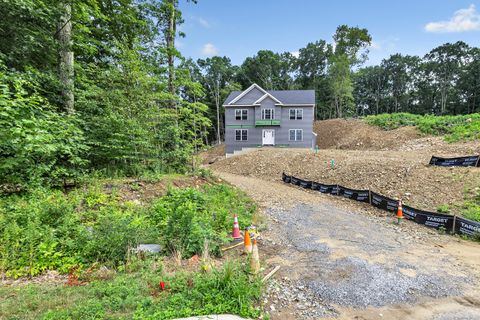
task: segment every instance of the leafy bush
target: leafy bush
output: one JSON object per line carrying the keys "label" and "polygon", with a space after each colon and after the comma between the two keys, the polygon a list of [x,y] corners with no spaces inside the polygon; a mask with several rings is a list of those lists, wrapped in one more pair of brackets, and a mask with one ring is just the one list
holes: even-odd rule
{"label": "leafy bush", "polygon": [[256,208],[248,198],[233,188],[223,185],[205,186],[203,192],[192,188],[170,190],[167,195],[155,202],[152,207],[151,219],[162,233],[163,244],[167,251],[179,251],[186,257],[200,253],[205,239],[209,241],[211,253],[219,255],[220,251],[220,246],[228,240],[228,234],[231,230],[233,222],[232,214],[237,213],[239,217],[239,222],[242,227],[248,225]]}
{"label": "leafy bush", "polygon": [[451,142],[466,140],[476,140],[480,139],[480,113],[471,114],[467,115],[449,116],[419,115],[404,113],[395,113],[391,114],[383,114],[365,117],[368,124],[378,126],[386,130],[395,129],[404,126],[416,126],[422,133],[434,135],[445,135],[445,140]]}
{"label": "leafy bush", "polygon": [[148,224],[141,210],[133,206],[121,205],[115,197],[107,195],[92,187],[89,191],[77,190],[67,195],[59,191],[38,189],[27,195],[16,195],[0,198],[0,272],[6,272],[7,276],[17,277],[26,275],[33,276],[49,269],[57,269],[62,272],[68,272],[69,268],[89,264],[96,261],[101,261],[112,265],[116,265],[123,262],[129,245],[133,246],[144,240],[151,240],[155,237],[153,227]]}
{"label": "leafy bush", "polygon": [[48,101],[36,93],[36,84],[30,80],[21,78],[16,74],[3,71],[0,63],[0,183],[11,188],[25,188],[34,182],[45,182],[55,185],[60,185],[66,180],[75,178],[78,174],[81,167],[86,163],[81,156],[87,151],[82,131],[78,128],[78,119],[74,116],[61,114],[55,111]]}

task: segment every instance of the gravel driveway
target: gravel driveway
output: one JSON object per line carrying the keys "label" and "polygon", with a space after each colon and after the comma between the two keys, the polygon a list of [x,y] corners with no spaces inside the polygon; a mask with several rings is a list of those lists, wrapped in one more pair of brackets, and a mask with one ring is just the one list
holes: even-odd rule
{"label": "gravel driveway", "polygon": [[369,206],[275,182],[227,173],[215,172],[218,176],[245,191],[257,201],[262,209],[267,227],[262,234],[260,253],[266,261],[266,269],[281,264],[281,270],[270,284],[264,303],[273,319],[308,319],[329,318],[352,319],[480,319],[480,294],[478,287],[480,276],[480,245],[436,232],[406,221],[397,227],[394,217]]}

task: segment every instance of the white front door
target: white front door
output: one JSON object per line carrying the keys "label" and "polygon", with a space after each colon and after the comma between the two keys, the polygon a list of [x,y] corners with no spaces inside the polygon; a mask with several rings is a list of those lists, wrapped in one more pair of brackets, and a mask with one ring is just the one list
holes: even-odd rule
{"label": "white front door", "polygon": [[274,145],[275,141],[275,130],[271,129],[264,129],[263,131],[263,135],[262,144],[265,145]]}

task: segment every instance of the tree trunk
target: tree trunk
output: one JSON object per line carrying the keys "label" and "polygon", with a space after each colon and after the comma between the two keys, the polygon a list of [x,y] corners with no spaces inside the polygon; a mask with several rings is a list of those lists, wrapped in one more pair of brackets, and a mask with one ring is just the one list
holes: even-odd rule
{"label": "tree trunk", "polygon": [[172,1],[170,11],[171,9],[169,20],[169,24],[167,40],[168,56],[168,85],[169,91],[172,95],[175,95],[175,87],[174,83],[175,79],[174,68],[174,54],[173,54],[175,43],[176,28],[175,17],[175,12],[176,10],[174,1]]}
{"label": "tree trunk", "polygon": [[71,5],[67,0],[62,3],[62,14],[58,23],[57,30],[57,34],[59,46],[58,53],[58,74],[61,85],[61,94],[63,102],[63,107],[66,112],[70,114],[74,112],[74,55],[72,49],[72,34],[71,11]]}
{"label": "tree trunk", "polygon": [[215,94],[217,117],[217,138],[218,144],[221,144],[221,140],[220,125],[220,100],[219,93],[219,89],[218,85],[215,89]]}

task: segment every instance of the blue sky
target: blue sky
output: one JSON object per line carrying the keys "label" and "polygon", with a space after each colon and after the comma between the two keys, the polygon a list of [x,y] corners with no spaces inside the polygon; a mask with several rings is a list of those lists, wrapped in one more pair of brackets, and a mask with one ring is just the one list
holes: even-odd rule
{"label": "blue sky", "polygon": [[277,52],[296,52],[309,42],[324,39],[330,42],[337,26],[343,24],[367,28],[374,39],[370,51],[368,65],[377,64],[392,53],[413,54],[422,56],[433,48],[446,42],[464,41],[473,46],[480,46],[480,0],[382,0],[344,1],[301,0],[198,0],[197,4],[180,0],[180,6],[185,22],[180,28],[187,36],[178,40],[178,47],[184,56],[196,59],[216,55],[229,56],[234,64],[241,64],[246,57],[254,55],[258,50],[267,49]]}

